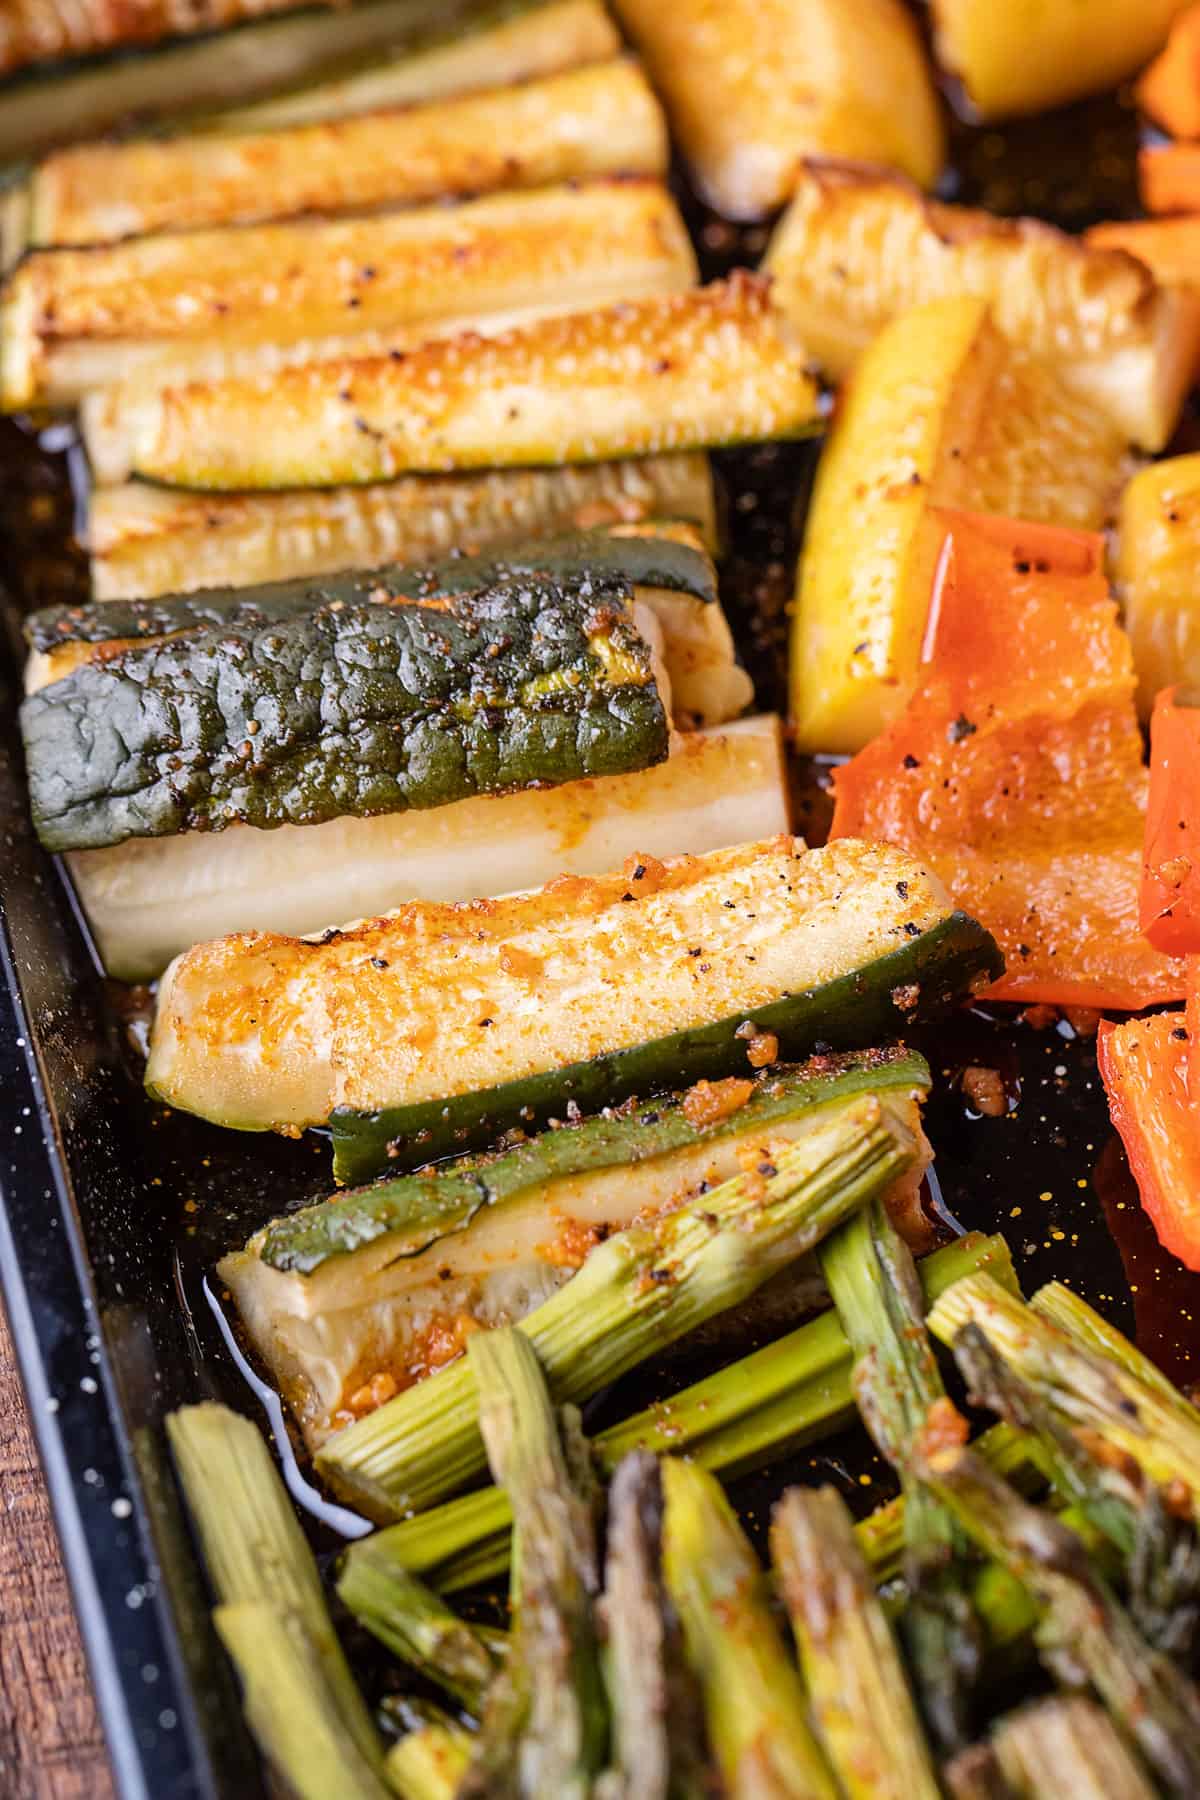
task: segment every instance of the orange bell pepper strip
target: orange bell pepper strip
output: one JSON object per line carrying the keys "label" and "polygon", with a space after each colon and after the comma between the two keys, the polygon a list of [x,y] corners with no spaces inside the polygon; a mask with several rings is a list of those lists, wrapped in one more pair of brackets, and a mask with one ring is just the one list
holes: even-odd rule
{"label": "orange bell pepper strip", "polygon": [[1098,248],[1123,250],[1141,260],[1163,287],[1200,286],[1200,215],[1166,218],[1105,222],[1091,227],[1085,234],[1086,243]]}
{"label": "orange bell pepper strip", "polygon": [[1200,704],[1183,704],[1175,686],[1158,694],[1151,719],[1151,762],[1139,920],[1142,932],[1158,950],[1177,955],[1200,954]]}
{"label": "orange bell pepper strip", "polygon": [[992,997],[1022,1002],[1131,1010],[1184,997],[1184,965],[1154,949],[1138,931],[1138,906],[1147,783],[1135,710],[1133,660],[1103,573],[1103,541],[1093,534],[943,510],[944,538],[918,686],[904,714],[836,774],[833,835],[885,839],[917,854],[940,876],[954,900],[994,933],[1007,960],[1006,974],[988,991]]}
{"label": "orange bell pepper strip", "polygon": [[1164,1247],[1192,1270],[1200,1270],[1200,1107],[1188,1090],[1189,1034],[1182,1012],[1174,1011],[1121,1023],[1101,1022],[1096,1053],[1112,1120],[1123,1142],[1144,1209]]}
{"label": "orange bell pepper strip", "polygon": [[1135,86],[1135,97],[1140,108],[1172,137],[1187,139],[1200,137],[1200,5],[1193,5],[1177,17],[1173,24],[1165,47],[1146,69]]}
{"label": "orange bell pepper strip", "polygon": [[1138,154],[1139,189],[1143,205],[1150,214],[1193,214],[1200,210],[1200,144],[1181,143],[1143,147]]}

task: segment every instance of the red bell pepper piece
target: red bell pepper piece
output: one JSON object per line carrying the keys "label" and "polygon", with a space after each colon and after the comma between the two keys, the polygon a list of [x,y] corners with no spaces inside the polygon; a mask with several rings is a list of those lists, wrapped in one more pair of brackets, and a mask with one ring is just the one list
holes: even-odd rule
{"label": "red bell pepper piece", "polygon": [[1140,909],[1141,930],[1157,948],[1167,953],[1189,955],[1200,951],[1200,707],[1180,698],[1180,689],[1173,687],[1158,694],[1151,720],[1151,764]]}
{"label": "red bell pepper piece", "polygon": [[937,573],[920,682],[903,715],[835,775],[834,835],[882,839],[909,848],[939,875],[956,902],[993,931],[1007,959],[1007,972],[989,991],[992,997],[1036,1003],[1131,1010],[1184,997],[1184,965],[1154,949],[1138,930],[1138,905],[1147,781],[1135,711],[1132,656],[1104,577],[1102,539],[1071,530],[948,511],[941,514],[947,532]]}
{"label": "red bell pepper piece", "polygon": [[1098,1061],[1114,1126],[1121,1136],[1144,1208],[1162,1245],[1192,1270],[1200,1270],[1200,1108],[1188,1092],[1189,1035],[1183,1012],[1173,1011],[1121,1023],[1101,1022],[1098,1034]]}

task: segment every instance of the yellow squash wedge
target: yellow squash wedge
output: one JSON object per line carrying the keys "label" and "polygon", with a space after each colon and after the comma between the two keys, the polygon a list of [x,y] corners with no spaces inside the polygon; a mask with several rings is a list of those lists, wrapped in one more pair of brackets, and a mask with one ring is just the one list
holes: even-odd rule
{"label": "yellow squash wedge", "polygon": [[1138,683],[1138,706],[1142,719],[1148,719],[1158,690],[1177,683],[1200,689],[1200,453],[1163,460],[1139,472],[1129,483],[1122,498],[1113,568],[1114,581],[1132,643]]}
{"label": "yellow squash wedge", "polygon": [[945,297],[974,296],[989,301],[995,324],[1013,341],[1054,365],[1067,388],[1109,413],[1128,438],[1149,450],[1161,449],[1172,433],[1200,350],[1200,297],[1162,289],[1142,265],[1126,254],[1092,245],[1033,219],[999,219],[983,211],[934,202],[904,179],[837,164],[808,163],[801,171],[790,206],[775,232],[764,265],[774,280],[774,295],[827,375],[840,381],[882,325],[913,307]]}
{"label": "yellow squash wedge", "polygon": [[758,218],[787,199],[801,158],[813,154],[847,157],[898,169],[931,187],[942,169],[945,141],[938,101],[915,24],[900,0],[616,0],[615,11],[644,58],[701,194],[717,210],[732,218]]}
{"label": "yellow squash wedge", "polygon": [[800,563],[791,641],[791,708],[798,744],[803,751],[854,753],[880,732],[905,705],[915,681],[942,532],[930,512],[944,505],[1093,529],[1103,526],[1115,507],[1129,465],[1125,442],[1106,417],[1066,391],[1054,371],[1008,343],[991,321],[984,301],[960,298],[919,307],[887,325],[864,354],[842,393],[820,463]]}
{"label": "yellow squash wedge", "polygon": [[1164,45],[1173,21],[1191,0],[932,0],[935,49],[940,63],[961,81],[968,100],[981,118],[992,119],[1041,111],[1113,87],[1139,70]]}

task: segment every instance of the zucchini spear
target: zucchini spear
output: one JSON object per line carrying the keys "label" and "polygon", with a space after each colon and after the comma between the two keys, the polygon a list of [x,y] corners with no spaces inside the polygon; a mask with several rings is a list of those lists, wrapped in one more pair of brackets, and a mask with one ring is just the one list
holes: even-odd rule
{"label": "zucchini spear", "polygon": [[[596,1435],[591,1444],[599,1472],[611,1475],[633,1451],[684,1454],[728,1479],[844,1427],[855,1417],[851,1385],[852,1353],[839,1317],[832,1309],[763,1348]],[[503,1575],[508,1568],[511,1515],[503,1491],[492,1487],[464,1495],[390,1527],[368,1540],[376,1554],[429,1580],[438,1590],[453,1591]],[[970,1266],[992,1267],[1000,1279],[1016,1283],[1004,1240],[969,1235],[923,1259],[918,1268],[927,1305]],[[896,1573],[902,1548],[902,1503],[873,1514],[858,1527],[864,1551],[881,1579]],[[364,1546],[350,1546],[346,1562],[353,1562]]]}
{"label": "zucchini spear", "polygon": [[[459,1789],[460,1800],[499,1800],[505,1795],[586,1800],[605,1757],[607,1715],[592,1608],[599,1583],[592,1490],[585,1474],[586,1445],[577,1437],[573,1468],[564,1452],[542,1369],[528,1337],[508,1328],[474,1336],[467,1347],[479,1397],[479,1422],[493,1476],[507,1491],[514,1516],[514,1619],[510,1653],[489,1701],[471,1766]],[[566,1432],[578,1434],[578,1414],[563,1418]]]}
{"label": "zucchini spear", "polygon": [[837,1491],[828,1487],[815,1491],[790,1489],[775,1507],[771,1532],[772,1555],[792,1624],[820,1739],[847,1800],[938,1800],[940,1789],[898,1650],[855,1537],[849,1513]]}
{"label": "zucchini spear", "polygon": [[661,181],[642,178],[492,194],[454,206],[173,233],[88,249],[31,253],[14,273],[0,299],[0,406],[69,405],[81,402],[96,475],[110,481],[106,448],[110,412],[120,417],[125,401],[102,391],[124,381],[177,385],[274,372],[286,366],[357,354],[381,357],[463,329],[500,330],[521,319],[688,288],[696,278],[695,258],[678,207]]}
{"label": "zucchini spear", "polygon": [[663,1535],[664,1570],[669,1593],[681,1618],[687,1655],[703,1691],[709,1734],[729,1800],[771,1796],[771,1800],[835,1800],[839,1790],[809,1729],[805,1691],[772,1617],[762,1569],[715,1477],[694,1465],[667,1457],[661,1466],[666,1508]]}
{"label": "zucchini spear", "polygon": [[959,1538],[950,1515],[933,1500],[913,1474],[913,1447],[944,1413],[952,1430],[960,1423],[945,1393],[924,1323],[923,1298],[912,1257],[879,1203],[875,1203],[822,1245],[821,1267],[856,1356],[855,1395],[877,1446],[899,1472],[904,1490],[904,1566],[909,1596],[902,1627],[924,1713],[939,1744],[946,1750],[961,1748],[968,1740],[969,1699],[980,1670],[983,1637],[969,1598]]}
{"label": "zucchini spear", "polygon": [[1200,1790],[1200,1704],[1194,1687],[1164,1655],[1150,1648],[1091,1561],[1077,1536],[1049,1514],[1026,1504],[975,1452],[960,1448],[915,1454],[916,1469],[983,1553],[1008,1568],[1036,1596],[1042,1615],[1037,1630],[1041,1658],[1070,1686],[1090,1682],[1118,1723],[1136,1743],[1167,1794],[1188,1800]]}
{"label": "zucchini spear", "polygon": [[330,1620],[317,1567],[261,1433],[250,1421],[215,1403],[204,1403],[169,1414],[166,1431],[218,1604],[216,1623],[245,1684],[248,1717],[262,1746],[303,1800],[377,1800],[385,1791],[380,1775],[381,1747]]}
{"label": "zucchini spear", "polygon": [[271,380],[236,380],[119,394],[109,409],[101,436],[85,419],[85,440],[102,479],[119,481],[132,472],[167,484],[220,491],[371,482],[412,472],[582,461],[805,435],[817,424],[817,393],[800,347],[771,305],[766,285],[745,273],[688,293],[653,296],[566,317],[538,319],[482,340],[473,334],[435,341],[401,355],[333,361],[282,371]]}
{"label": "zucchini spear", "polygon": [[669,151],[662,111],[637,63],[624,57],[524,83],[401,109],[374,110],[352,118],[265,129],[84,145],[52,154],[31,174],[27,221],[30,248],[84,247],[159,233],[433,202],[504,189],[534,188],[558,182],[616,175],[665,175]]}
{"label": "zucchini spear", "polygon": [[[573,1281],[527,1316],[520,1328],[536,1350],[557,1403],[582,1400],[657,1350],[753,1293],[890,1182],[912,1161],[916,1148],[908,1128],[868,1095],[819,1110],[804,1133],[775,1156],[768,1141],[761,1165],[671,1213],[617,1234],[591,1252]],[[482,1467],[473,1365],[461,1358],[334,1436],[317,1454],[317,1469],[338,1491],[371,1516],[384,1521],[433,1504],[470,1480]]]}

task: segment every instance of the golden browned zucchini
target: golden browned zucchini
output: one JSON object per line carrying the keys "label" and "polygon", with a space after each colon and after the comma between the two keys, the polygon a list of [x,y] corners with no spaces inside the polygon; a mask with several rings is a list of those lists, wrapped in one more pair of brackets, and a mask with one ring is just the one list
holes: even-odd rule
{"label": "golden browned zucchini", "polygon": [[107,413],[103,434],[87,421],[87,445],[100,479],[118,480],[134,473],[173,485],[216,490],[321,486],[378,481],[408,472],[579,462],[804,434],[816,424],[818,396],[802,347],[769,300],[766,284],[742,274],[708,287],[530,323],[484,339],[470,332],[391,357],[333,361],[284,371],[272,378],[123,392]]}
{"label": "golden browned zucchini", "polygon": [[692,453],[550,469],[516,469],[458,475],[408,476],[391,483],[339,489],[212,495],[173,491],[137,482],[91,492],[87,533],[93,593],[100,600],[149,597],[219,586],[250,586],[262,582],[400,562],[420,563],[457,550],[481,550],[537,535],[546,536],[588,526],[662,518],[693,521],[710,549],[717,543],[711,471],[703,454]]}
{"label": "golden browned zucchini", "polygon": [[942,531],[933,509],[950,506],[1096,530],[1110,518],[1129,467],[1125,441],[1106,416],[1066,391],[1053,369],[1008,343],[990,321],[985,301],[963,298],[934,302],[902,315],[882,331],[859,362],[843,393],[821,458],[800,564],[791,640],[791,706],[798,742],[805,751],[855,752],[881,731],[905,705],[914,685]]}
{"label": "golden browned zucchini", "polygon": [[1133,476],[1121,500],[1113,575],[1132,644],[1138,683],[1138,708],[1144,720],[1149,718],[1157,692],[1176,683],[1200,690],[1200,606],[1197,602],[1197,573],[1200,568],[1200,454],[1187,454],[1155,463]]}
{"label": "golden browned zucchini", "polygon": [[[118,45],[146,44],[167,36],[201,33],[297,6],[299,0],[140,0],[131,5],[122,0],[7,0],[0,18],[0,74],[34,63],[88,53]],[[318,5],[333,5],[336,0],[307,0]]]}
{"label": "golden browned zucchini", "polygon": [[158,382],[211,381],[361,349],[371,354],[494,317],[499,326],[525,316],[689,287],[695,278],[695,256],[675,203],[661,181],[640,179],[496,194],[452,208],[415,209],[360,219],[303,222],[174,234],[89,250],[34,253],[16,270],[0,303],[0,402],[6,408],[73,404],[83,395],[132,377]]}
{"label": "golden browned zucchini", "polygon": [[986,212],[932,202],[908,181],[843,165],[807,164],[799,177],[792,203],[776,230],[765,261],[778,300],[827,374],[840,381],[882,325],[917,304],[959,294],[988,299],[995,323],[1008,337],[1054,365],[1070,390],[1107,411],[1129,439],[1148,449],[1161,449],[1173,431],[1200,348],[1200,299],[1166,291],[1131,256],[1094,247],[1033,219],[999,219]]}
{"label": "golden browned zucchini", "polygon": [[968,100],[981,117],[989,119],[1036,112],[1109,88],[1137,72],[1165,42],[1173,19],[1190,0],[931,0],[937,59],[962,82]]}
{"label": "golden browned zucchini", "polygon": [[204,133],[164,140],[149,138],[66,149],[46,159],[31,176],[28,215],[29,242],[33,247],[82,246],[161,232],[420,203],[507,188],[535,187],[588,176],[665,173],[669,152],[663,114],[638,65],[629,58],[618,58],[520,85],[349,118],[243,133]]}
{"label": "golden browned zucchini", "polygon": [[787,199],[801,158],[808,154],[840,156],[900,169],[927,187],[934,185],[944,160],[944,136],[937,98],[915,25],[901,0],[635,0],[615,0],[618,16],[646,62],[703,198],[731,218],[759,218]]}
{"label": "golden browned zucchini", "polygon": [[509,890],[549,881],[559,874],[594,875],[617,865],[652,841],[664,854],[701,853],[751,836],[766,837],[788,829],[788,811],[779,720],[764,716],[678,739],[670,760],[646,771],[491,798],[470,799],[422,814],[393,814],[372,819],[342,818],[320,825],[269,830],[235,826],[218,834],[134,840],[118,847],[70,854],[70,870],[106,969],[122,980],[150,980],[191,944],[238,930],[262,930],[296,935],[319,931],[332,920],[374,916],[409,899],[452,903],[492,887]]}

